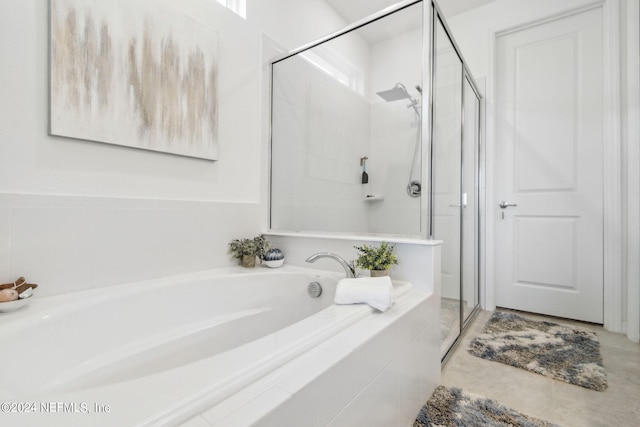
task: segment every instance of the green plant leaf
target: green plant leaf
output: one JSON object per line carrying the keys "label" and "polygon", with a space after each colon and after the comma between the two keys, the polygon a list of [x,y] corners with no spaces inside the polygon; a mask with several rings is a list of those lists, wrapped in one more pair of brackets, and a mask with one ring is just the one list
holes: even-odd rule
{"label": "green plant leaf", "polygon": [[359,256],[355,261],[355,265],[363,269],[372,270],[384,270],[388,269],[392,266],[398,264],[397,258],[393,252],[396,246],[387,242],[383,242],[377,247],[364,244],[361,246],[355,246],[353,247],[359,251]]}
{"label": "green plant leaf", "polygon": [[261,234],[253,238],[233,239],[229,244],[229,252],[236,258],[242,258],[243,255],[251,255],[256,256],[262,260],[267,251],[271,249],[271,245],[266,239],[264,235]]}

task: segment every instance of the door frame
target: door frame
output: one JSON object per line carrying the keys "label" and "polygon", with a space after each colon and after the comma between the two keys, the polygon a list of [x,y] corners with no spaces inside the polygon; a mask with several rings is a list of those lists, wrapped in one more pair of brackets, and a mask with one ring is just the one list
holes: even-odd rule
{"label": "door frame", "polygon": [[603,182],[604,258],[603,262],[604,270],[604,328],[614,332],[624,332],[622,317],[623,309],[623,272],[622,195],[621,154],[622,148],[620,99],[621,101],[620,74],[619,29],[619,0],[602,0],[579,7],[562,10],[541,10],[539,16],[522,18],[520,22],[493,28],[489,32],[489,69],[487,81],[486,118],[486,209],[485,213],[486,245],[484,288],[484,309],[495,310],[495,269],[494,258],[495,248],[494,229],[497,201],[494,190],[495,150],[494,142],[496,134],[496,117],[495,113],[496,87],[495,77],[496,45],[499,36],[596,8],[603,8],[604,48],[604,112]]}
{"label": "door frame", "polygon": [[626,18],[626,52],[622,53],[627,58],[626,101],[626,120],[627,162],[627,223],[626,234],[629,240],[626,250],[627,264],[626,278],[628,283],[627,304],[627,337],[634,342],[640,342],[640,267],[638,263],[640,256],[640,147],[632,141],[640,141],[640,59],[637,54],[640,49],[640,4],[636,1],[627,0],[625,12]]}

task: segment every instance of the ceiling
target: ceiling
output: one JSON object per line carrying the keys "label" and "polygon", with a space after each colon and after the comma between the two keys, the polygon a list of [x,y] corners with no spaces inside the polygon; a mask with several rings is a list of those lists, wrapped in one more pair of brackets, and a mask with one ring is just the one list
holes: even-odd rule
{"label": "ceiling", "polygon": [[442,12],[445,16],[445,18],[449,18],[454,16],[482,6],[494,1],[496,0],[436,0],[436,1]]}
{"label": "ceiling", "polygon": [[[399,0],[325,0],[333,9],[349,23],[357,21],[395,4],[399,3]],[[436,0],[436,1],[446,18],[448,18],[475,8],[482,6],[496,0]]]}

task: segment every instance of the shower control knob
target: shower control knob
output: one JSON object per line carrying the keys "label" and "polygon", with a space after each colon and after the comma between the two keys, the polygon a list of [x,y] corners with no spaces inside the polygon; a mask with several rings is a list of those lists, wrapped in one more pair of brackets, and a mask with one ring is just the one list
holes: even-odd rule
{"label": "shower control knob", "polygon": [[418,181],[411,181],[407,186],[406,188],[407,194],[411,197],[415,198],[420,197],[421,191],[421,183]]}

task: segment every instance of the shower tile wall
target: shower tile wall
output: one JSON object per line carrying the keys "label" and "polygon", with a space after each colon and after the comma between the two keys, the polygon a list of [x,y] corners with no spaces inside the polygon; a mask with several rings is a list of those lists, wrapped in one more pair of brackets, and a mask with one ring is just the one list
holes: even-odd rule
{"label": "shower tile wall", "polygon": [[273,147],[273,170],[289,172],[285,175],[280,173],[273,175],[272,227],[276,229],[317,230],[341,230],[353,232],[366,232],[368,228],[366,207],[362,200],[359,158],[368,154],[369,104],[360,94],[344,86],[309,62],[301,55],[276,65],[277,73],[273,88],[274,116],[272,133],[279,138]]}
{"label": "shower tile wall", "polygon": [[[393,88],[396,83],[402,83],[414,98],[422,100],[414,86],[422,84],[422,53],[422,30],[418,29],[384,40],[372,45],[371,54],[371,90],[369,96],[372,101],[371,116],[371,124],[370,175],[372,192],[384,194],[384,203],[372,204],[370,217],[371,229],[381,233],[416,234],[420,233],[420,198],[410,198],[406,192],[419,129],[417,118],[412,108],[407,108],[409,100],[403,100],[387,103],[377,96],[376,92]],[[376,167],[376,161],[384,160],[387,167],[380,171]],[[416,163],[416,173],[420,176],[421,162]]]}
{"label": "shower tile wall", "polygon": [[[399,82],[405,84],[414,98],[421,99],[415,86],[421,84],[422,30],[417,28],[393,37],[373,38],[367,33],[350,33],[344,42],[323,45],[289,58],[274,65],[273,104],[273,169],[291,171],[286,177],[277,172],[273,177],[272,227],[279,230],[338,231],[418,235],[421,227],[420,198],[410,198],[406,192],[419,133],[419,121],[413,109],[407,109],[408,100],[387,103],[375,93],[389,89]],[[350,65],[360,82],[343,85],[316,65],[318,56],[337,66]],[[367,155],[368,185],[362,185],[359,159]],[[368,194],[383,196],[384,200],[369,202],[362,200]],[[415,174],[421,176],[421,163],[418,158]],[[405,13],[420,14],[422,9],[415,7]]]}

